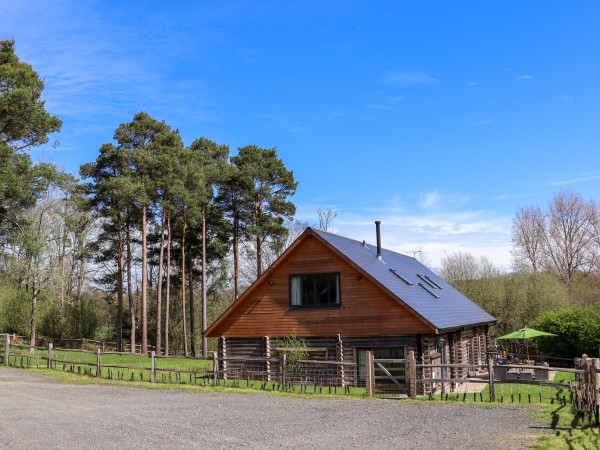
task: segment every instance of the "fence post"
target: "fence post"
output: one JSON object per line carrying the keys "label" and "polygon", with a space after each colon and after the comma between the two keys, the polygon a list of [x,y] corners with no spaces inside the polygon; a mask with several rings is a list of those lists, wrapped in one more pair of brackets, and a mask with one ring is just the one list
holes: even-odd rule
{"label": "fence post", "polygon": [[218,383],[218,358],[217,353],[215,350],[213,353],[213,385],[219,384]]}
{"label": "fence post", "polygon": [[5,366],[9,366],[10,345],[11,341],[10,336],[9,334],[5,334],[4,339],[4,364]]}
{"label": "fence post", "polygon": [[[341,334],[337,334],[336,353],[336,358],[337,362],[344,362],[343,343]],[[344,365],[337,365],[337,375],[340,381],[341,387],[346,387],[345,378]]]}
{"label": "fence post", "polygon": [[[264,336],[265,352],[265,358],[270,359],[271,355],[270,346],[270,340],[269,336]],[[266,373],[267,371],[266,380],[267,382],[271,382],[271,365],[270,361],[268,360],[266,362]]]}
{"label": "fence post", "polygon": [[491,403],[496,401],[495,390],[494,371],[493,367],[494,363],[492,358],[489,358],[488,361],[489,383],[490,399]]}
{"label": "fence post", "polygon": [[151,351],[151,371],[150,376],[152,384],[153,383],[156,381],[156,368],[155,351]]}
{"label": "fence post", "polygon": [[412,399],[416,399],[416,373],[415,352],[410,350],[409,355],[409,397]]}
{"label": "fence post", "polygon": [[101,377],[101,350],[98,346],[97,351],[97,377]]}
{"label": "fence post", "polygon": [[583,382],[586,383],[589,381],[588,375],[587,372],[587,362],[588,356],[585,354],[583,354],[581,359],[582,361],[582,367],[584,371],[583,376]]}
{"label": "fence post", "polygon": [[287,354],[283,353],[281,354],[280,363],[281,383],[283,387],[284,391],[285,390],[286,382],[286,355]]}
{"label": "fence post", "polygon": [[600,403],[600,358],[593,358],[592,360],[591,371],[592,383],[594,391],[594,400],[597,404]]}
{"label": "fence post", "polygon": [[221,343],[221,354],[223,359],[222,362],[222,376],[225,383],[226,385],[227,377],[228,373],[227,372],[228,368],[227,367],[226,356],[227,358],[227,344],[226,337],[222,336],[221,337],[220,339]]}
{"label": "fence post", "polygon": [[366,390],[366,396],[373,396],[373,391],[374,391],[373,387],[374,383],[373,376],[373,362],[372,355],[371,351],[367,351],[365,360]]}
{"label": "fence post", "polygon": [[49,342],[48,347],[48,354],[47,367],[48,369],[52,369],[53,355],[53,343],[51,342]]}

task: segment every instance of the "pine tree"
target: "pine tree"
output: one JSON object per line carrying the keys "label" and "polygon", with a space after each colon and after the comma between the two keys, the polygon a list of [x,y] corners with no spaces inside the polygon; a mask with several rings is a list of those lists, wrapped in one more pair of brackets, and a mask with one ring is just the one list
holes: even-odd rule
{"label": "pine tree", "polygon": [[294,194],[298,184],[294,179],[293,171],[289,171],[277,155],[275,148],[265,149],[251,145],[239,149],[238,155],[231,158],[234,165],[239,169],[239,173],[244,181],[245,191],[243,196],[252,202],[252,224],[247,227],[247,231],[253,238],[256,251],[256,279],[262,274],[262,266],[261,249],[267,239],[286,235],[287,230],[283,225],[284,219],[293,217],[295,210],[295,205],[286,199]]}

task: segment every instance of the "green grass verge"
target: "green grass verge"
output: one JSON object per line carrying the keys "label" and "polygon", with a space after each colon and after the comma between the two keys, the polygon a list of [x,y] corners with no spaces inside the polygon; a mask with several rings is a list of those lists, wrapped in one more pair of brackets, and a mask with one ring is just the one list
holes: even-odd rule
{"label": "green grass verge", "polygon": [[[213,360],[200,360],[177,358],[156,358],[156,384],[163,385],[175,385],[212,386]],[[151,363],[151,358],[138,355],[120,355],[109,354],[101,356],[101,378],[130,383],[135,382],[150,382],[150,371]],[[61,350],[53,350],[54,369],[48,373],[62,372],[85,376],[97,379],[96,362],[97,355],[94,354]],[[287,392],[308,395],[336,395],[365,396],[366,392],[365,388],[356,388],[352,387],[347,390],[339,387],[317,386],[293,386]],[[231,380],[226,381],[220,380],[220,385],[225,388],[237,388],[245,390],[249,389],[265,391],[276,391],[281,392],[282,388],[277,383],[248,380],[235,381]],[[27,348],[18,348],[18,355],[10,357],[11,367],[43,369],[47,368],[47,361],[35,358],[28,358]],[[106,367],[106,365],[134,366],[144,369],[127,369]],[[36,350],[34,356],[47,358],[47,350]],[[177,373],[177,371],[188,371],[193,373]],[[60,361],[71,361],[66,363]],[[90,366],[85,363],[94,364]]]}
{"label": "green grass verge", "polygon": [[[212,376],[213,365],[212,360],[203,360],[176,358],[156,358],[156,374],[157,382],[181,384],[203,384],[209,381],[204,379]],[[150,381],[151,358],[139,355],[103,354],[101,358],[101,377],[131,381]],[[97,376],[96,370],[97,354],[60,350],[53,350],[53,368],[57,370],[91,376]],[[34,358],[28,358],[28,349],[24,348],[11,349],[10,365],[14,367],[33,368],[43,368],[47,366],[47,361],[39,358],[47,358],[48,350],[35,350],[33,354]],[[128,366],[135,367],[140,369],[112,368],[109,365]],[[193,372],[192,374],[186,373],[179,374],[174,371],[186,371]],[[13,356],[16,352],[19,355]]]}
{"label": "green grass verge", "polygon": [[212,392],[247,394],[259,393],[267,395],[286,396],[291,396],[295,398],[302,399],[318,398],[323,399],[349,399],[361,397],[367,399],[373,399],[373,397],[368,397],[354,393],[353,395],[340,395],[343,390],[338,387],[338,395],[328,393],[327,389],[323,389],[323,393],[318,393],[310,392],[300,394],[298,390],[294,392],[286,392],[277,389],[273,390],[271,382],[265,390],[259,390],[257,382],[247,387],[244,381],[239,383],[239,388],[236,382],[228,381],[225,386],[222,380],[218,386],[209,385],[205,386],[201,385],[149,383],[142,381],[124,381],[112,379],[91,377],[44,368],[37,369],[15,368],[11,369],[28,373],[40,374],[47,376],[50,381],[73,384],[84,385],[92,384],[97,385],[140,388],[154,390],[159,390],[166,389],[205,393]]}
{"label": "green grass verge", "polygon": [[596,449],[600,448],[600,428],[595,422],[594,418],[590,421],[588,417],[584,417],[574,411],[570,404],[565,405],[541,406],[532,409],[535,416],[542,425],[548,428],[547,432],[538,438],[536,442],[532,444],[532,447],[538,449]]}

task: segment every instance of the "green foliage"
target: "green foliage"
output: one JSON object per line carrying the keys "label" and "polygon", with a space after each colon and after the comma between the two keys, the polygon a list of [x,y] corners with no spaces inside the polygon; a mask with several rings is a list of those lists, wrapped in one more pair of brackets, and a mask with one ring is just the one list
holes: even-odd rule
{"label": "green foliage", "polygon": [[244,180],[241,185],[246,189],[243,195],[247,198],[252,210],[252,221],[248,223],[246,229],[248,233],[252,235],[255,242],[257,267],[256,278],[262,274],[262,266],[261,251],[263,243],[269,238],[285,237],[287,233],[287,228],[283,226],[284,219],[293,217],[295,213],[295,205],[287,198],[294,195],[298,184],[295,180],[293,172],[287,169],[277,154],[275,148],[265,149],[252,145],[240,148],[237,156],[230,158],[239,171],[239,176]]}
{"label": "green foliage", "polygon": [[584,353],[595,356],[600,348],[600,303],[590,307],[571,306],[557,311],[551,311],[542,315],[530,325],[534,328],[558,335],[554,337],[536,338],[539,349],[546,354],[553,356],[569,358],[580,356]]}
{"label": "green foliage", "polygon": [[38,146],[47,142],[49,133],[60,131],[62,123],[57,116],[53,116],[45,110],[45,102],[41,100],[41,94],[44,88],[44,84],[42,80],[29,64],[20,61],[14,51],[14,40],[1,40],[0,45],[0,147],[7,146],[14,151],[33,146]]}
{"label": "green foliage", "polygon": [[295,335],[292,335],[278,339],[274,339],[271,345],[281,354],[286,355],[286,371],[289,373],[296,373],[300,371],[302,364],[297,362],[300,360],[305,359],[310,355],[308,354],[306,343],[304,339]]}
{"label": "green foliage", "polygon": [[7,283],[0,283],[0,331],[10,333],[14,333],[20,335],[25,335],[29,334],[29,315],[31,311],[31,306],[29,297],[24,292],[17,289],[14,285]]}

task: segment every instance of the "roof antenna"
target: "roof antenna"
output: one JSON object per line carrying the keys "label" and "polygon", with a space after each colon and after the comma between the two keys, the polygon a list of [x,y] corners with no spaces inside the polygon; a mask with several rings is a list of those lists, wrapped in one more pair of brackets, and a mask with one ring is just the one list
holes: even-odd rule
{"label": "roof antenna", "polygon": [[407,253],[412,254],[414,259],[417,259],[416,255],[418,254],[420,255],[422,254],[422,250],[413,250],[411,251],[407,251]]}
{"label": "roof antenna", "polygon": [[377,257],[380,261],[382,259],[381,246],[381,234],[380,229],[381,221],[375,221],[376,228],[377,248]]}

